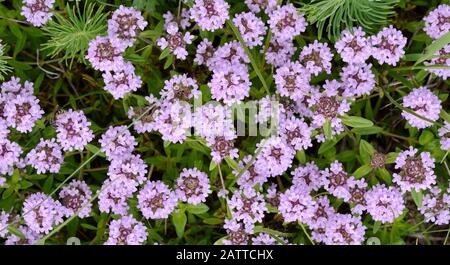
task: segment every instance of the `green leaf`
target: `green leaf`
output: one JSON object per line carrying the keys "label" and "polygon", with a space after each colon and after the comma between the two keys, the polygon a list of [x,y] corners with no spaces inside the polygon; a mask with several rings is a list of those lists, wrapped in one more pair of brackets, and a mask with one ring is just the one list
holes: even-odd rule
{"label": "green leaf", "polygon": [[418,59],[414,65],[417,65],[421,63],[434,57],[436,53],[440,50],[445,46],[450,43],[450,31],[443,35],[443,36],[436,40],[432,43],[425,49],[426,53],[421,57]]}
{"label": "green leaf", "polygon": [[418,208],[422,207],[423,194],[422,191],[417,191],[414,189],[411,190],[411,195],[415,203]]}
{"label": "green leaf", "polygon": [[353,128],[351,131],[356,134],[361,135],[366,135],[377,134],[383,131],[384,130],[380,127],[376,126],[370,126],[372,127],[358,128]]}
{"label": "green leaf", "polygon": [[392,177],[390,173],[387,169],[383,168],[379,168],[375,170],[375,174],[380,178],[386,183],[389,185],[392,183]]}
{"label": "green leaf", "polygon": [[10,197],[14,192],[14,187],[10,186],[12,187],[10,187],[4,191],[2,195],[2,199],[6,199]]}
{"label": "green leaf", "polygon": [[49,194],[51,192],[53,184],[54,177],[53,176],[49,176],[46,180],[43,186],[43,192],[47,194]]}
{"label": "green leaf", "polygon": [[206,204],[202,203],[196,205],[188,204],[186,209],[187,209],[188,212],[194,214],[202,214],[208,212],[209,208]]}
{"label": "green leaf", "polygon": [[232,20],[227,20],[227,24],[231,29],[236,37],[239,41],[241,45],[244,49],[249,59],[254,71],[255,71],[263,86],[266,91],[267,94],[270,94],[270,91],[265,79],[264,80],[264,76],[260,70],[256,61],[253,56],[242,37],[239,31],[233,23]]}
{"label": "green leaf", "polygon": [[434,134],[428,130],[424,130],[420,136],[419,138],[419,142],[421,145],[425,145],[431,142],[434,138]]}
{"label": "green leaf", "polygon": [[369,165],[364,165],[360,167],[352,174],[356,179],[359,179],[365,176],[371,172],[372,171],[372,167]]}
{"label": "green leaf", "polygon": [[359,150],[360,156],[363,161],[365,164],[369,164],[371,160],[371,158],[375,151],[374,147],[369,143],[366,141],[362,139],[361,138],[359,146]]}
{"label": "green leaf", "polygon": [[22,239],[26,239],[25,235],[17,228],[11,224],[7,226],[7,230],[12,234],[17,236],[18,237]]}
{"label": "green leaf", "polygon": [[20,178],[20,173],[19,169],[15,169],[12,176],[11,181],[11,183],[15,184],[18,183],[18,182]]}
{"label": "green leaf", "polygon": [[166,59],[164,66],[164,69],[168,69],[172,64],[174,60],[175,57],[171,54],[171,55],[167,57],[167,61]]}
{"label": "green leaf", "polygon": [[323,143],[322,143],[318,151],[318,154],[322,154],[326,152],[335,146],[337,142],[335,141],[327,141]]}
{"label": "green leaf", "polygon": [[358,128],[365,128],[373,126],[373,122],[364,118],[355,116],[342,116],[341,119],[344,124],[351,127]]}
{"label": "green leaf", "polygon": [[209,168],[209,171],[213,171],[217,166],[217,163],[213,160],[211,160]]}
{"label": "green leaf", "polygon": [[231,168],[236,171],[239,172],[241,169],[236,161],[228,157],[226,157],[225,160],[228,165]]}
{"label": "green leaf", "polygon": [[328,138],[328,140],[332,138],[331,122],[328,120],[327,119],[323,125],[323,128],[324,134],[326,138],[327,140]]}
{"label": "green leaf", "polygon": [[98,155],[101,157],[106,157],[106,155],[101,151],[99,147],[96,146],[91,144],[87,144],[86,147],[87,150],[94,154],[96,154],[98,151]]}
{"label": "green leaf", "polygon": [[394,161],[398,158],[397,157],[399,154],[395,152],[391,152],[387,154],[386,159],[386,164],[392,164],[396,162]]}
{"label": "green leaf", "polygon": [[223,220],[219,218],[210,217],[212,218],[207,218],[202,221],[206,224],[213,225],[215,225],[222,224],[223,222]]}
{"label": "green leaf", "polygon": [[295,155],[297,159],[301,164],[305,164],[307,162],[306,155],[304,150],[301,150],[295,153],[297,154]]}
{"label": "green leaf", "polygon": [[450,123],[450,114],[449,114],[443,109],[442,109],[439,115],[440,117],[448,123]]}
{"label": "green leaf", "polygon": [[86,229],[96,231],[98,230],[98,228],[92,225],[85,223],[81,223],[80,226]]}
{"label": "green leaf", "polygon": [[32,184],[34,183],[32,183],[28,181],[24,180],[20,182],[20,189],[26,189],[34,185]]}
{"label": "green leaf", "polygon": [[379,221],[375,221],[373,227],[373,234],[376,234],[379,230],[379,229],[381,226],[381,222]]}
{"label": "green leaf", "polygon": [[172,214],[172,222],[175,228],[178,238],[182,238],[185,230],[185,226],[187,222],[187,217],[184,211],[183,211],[178,210],[173,213]]}
{"label": "green leaf", "polygon": [[167,57],[170,53],[171,52],[169,47],[166,47],[161,53],[159,57],[159,60],[161,60]]}

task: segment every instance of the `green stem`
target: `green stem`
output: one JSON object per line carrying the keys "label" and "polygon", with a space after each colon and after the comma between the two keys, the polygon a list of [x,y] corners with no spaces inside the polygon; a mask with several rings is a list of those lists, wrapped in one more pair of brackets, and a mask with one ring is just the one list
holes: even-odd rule
{"label": "green stem", "polygon": [[227,25],[231,28],[237,39],[238,39],[245,51],[248,56],[252,66],[263,86],[266,91],[267,95],[271,95],[270,94],[269,88],[258,66],[249,49],[246,45],[239,31],[236,27],[231,20],[227,20]]}
{"label": "green stem", "polygon": [[306,229],[302,223],[300,222],[297,223],[301,226],[301,227],[303,231],[313,246],[314,244],[315,246],[315,243],[312,239],[309,234],[306,230]]}
{"label": "green stem", "polygon": [[440,127],[444,127],[444,125],[442,123],[435,121],[429,119],[418,114],[412,110],[404,107],[395,100],[390,96],[389,92],[385,91],[384,92],[386,96],[392,104],[393,104],[398,108],[411,114],[421,119],[431,123],[434,124],[438,125]]}

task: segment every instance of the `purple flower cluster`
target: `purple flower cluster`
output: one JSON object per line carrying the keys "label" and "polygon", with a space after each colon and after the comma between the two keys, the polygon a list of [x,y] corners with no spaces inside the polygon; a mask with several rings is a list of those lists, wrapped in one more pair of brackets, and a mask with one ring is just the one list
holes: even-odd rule
{"label": "purple flower cluster", "polygon": [[215,51],[215,49],[212,43],[207,39],[204,39],[197,45],[196,56],[194,60],[198,65],[206,65],[210,70],[213,66],[211,59],[213,58]]}
{"label": "purple flower cluster", "polygon": [[19,157],[22,153],[22,149],[18,144],[7,139],[10,132],[9,127],[15,128],[17,131],[22,133],[31,132],[37,120],[41,119],[44,112],[39,105],[39,101],[33,94],[33,82],[26,81],[22,84],[21,80],[16,77],[12,77],[10,81],[5,82],[0,85],[1,92],[0,97],[0,182],[0,186],[4,186],[6,179],[3,175],[12,175],[15,166],[22,168],[25,167],[25,160]]}
{"label": "purple flower cluster", "polygon": [[113,70],[104,72],[102,76],[104,80],[105,84],[104,90],[110,92],[114,99],[118,100],[124,97],[128,93],[136,91],[142,86],[142,82],[139,76],[136,75],[134,66],[129,62],[124,62],[120,67]]}
{"label": "purple flower cluster", "polygon": [[353,216],[349,214],[338,214],[333,215],[332,219],[328,221],[326,228],[325,237],[324,243],[328,245],[360,245],[364,239],[365,230],[366,228],[363,224],[360,218]]}
{"label": "purple flower cluster", "polygon": [[429,152],[422,152],[418,155],[418,150],[411,146],[409,149],[404,151],[399,154],[395,161],[395,168],[401,171],[393,174],[393,182],[400,186],[401,191],[410,191],[413,189],[417,191],[422,190],[429,189],[436,181],[436,177],[434,173],[434,160]]}
{"label": "purple flower cluster", "polygon": [[[268,176],[267,172],[263,171],[259,171],[256,167],[254,163],[252,163],[248,168],[241,176],[237,181],[237,183],[243,190],[248,189],[253,189],[257,184],[261,185],[267,181],[268,177]],[[244,167],[244,166],[250,163],[252,156],[248,155],[247,154],[238,164],[241,171]],[[237,171],[233,173],[236,174],[240,174]]]}
{"label": "purple flower cluster", "polygon": [[241,13],[237,14],[233,20],[233,22],[238,29],[246,45],[250,48],[261,45],[263,42],[264,36],[266,32],[266,27],[263,21],[259,18],[253,13],[249,12],[245,13]]}
{"label": "purple flower cluster", "polygon": [[294,117],[282,121],[280,127],[280,135],[285,141],[288,145],[292,147],[295,151],[304,150],[312,146],[311,137],[312,130],[304,120]]}
{"label": "purple flower cluster", "polygon": [[138,202],[138,208],[142,213],[143,216],[148,219],[163,219],[168,217],[174,210],[177,204],[178,199],[174,191],[170,190],[170,189],[167,185],[160,181],[147,181],[144,186],[139,192],[137,196]]}
{"label": "purple flower cluster", "polygon": [[182,75],[175,75],[170,80],[166,80],[163,88],[160,92],[161,97],[166,101],[172,101],[177,100],[184,101],[188,101],[194,98],[197,98],[200,94],[197,83],[194,78],[189,78],[186,73]]}
{"label": "purple flower cluster", "polygon": [[211,193],[208,175],[205,173],[200,171],[196,168],[188,169],[184,168],[182,172],[178,178],[176,182],[176,187],[175,192],[179,200],[195,205],[205,201],[209,193]]}
{"label": "purple flower cluster", "polygon": [[[252,239],[252,245],[277,245],[288,244],[288,241],[282,237],[277,237],[277,239],[270,235],[265,233],[260,233],[259,235],[253,238]],[[279,240],[283,242],[281,242],[277,241]]]}
{"label": "purple flower cluster", "polygon": [[315,39],[314,43],[310,44],[303,48],[300,54],[300,60],[309,72],[314,75],[317,75],[322,72],[326,72],[327,74],[331,74],[331,62],[333,55],[327,43],[320,43]]}
{"label": "purple flower cluster", "polygon": [[62,150],[66,151],[81,150],[83,149],[85,145],[92,141],[94,137],[93,131],[89,128],[91,124],[87,119],[83,111],[74,111],[70,108],[69,110],[58,115],[57,115],[55,124],[56,126],[57,135],[56,137],[58,142],[61,146]]}
{"label": "purple flower cluster", "polygon": [[349,189],[350,183],[354,181],[354,177],[349,175],[344,169],[343,165],[338,161],[334,161],[330,166],[321,172],[322,176],[324,179],[324,186],[327,191],[334,196],[345,200],[349,200],[350,196]]}
{"label": "purple flower cluster", "polygon": [[107,173],[112,182],[116,183],[129,192],[125,193],[134,193],[139,185],[143,184],[146,179],[147,167],[146,163],[141,159],[140,155],[135,155],[129,154],[112,160]]}
{"label": "purple flower cluster", "polygon": [[365,33],[361,27],[356,28],[348,29],[342,31],[340,39],[336,42],[335,47],[337,51],[340,55],[343,61],[352,64],[357,64],[364,63],[370,57],[371,53],[371,47]]}
{"label": "purple flower cluster", "polygon": [[43,193],[33,193],[24,201],[22,210],[25,223],[31,230],[37,233],[42,233],[46,234],[50,232],[54,227],[62,222],[63,212],[64,212],[61,204]]}
{"label": "purple flower cluster", "polygon": [[256,14],[262,11],[267,12],[265,13],[270,14],[277,6],[278,5],[276,0],[245,0],[245,2],[249,9]]}
{"label": "purple flower cluster", "polygon": [[429,61],[424,62],[425,65],[443,67],[441,68],[427,68],[426,71],[430,72],[443,79],[448,79],[450,76],[450,69],[447,68],[450,67],[450,44],[448,44],[441,49],[435,53],[435,57],[434,57]]}
{"label": "purple flower cluster", "polygon": [[354,96],[356,97],[364,95],[369,95],[375,86],[375,75],[373,74],[371,69],[372,65],[370,64],[360,63],[362,64],[351,64],[347,66],[342,68],[341,76],[342,82],[343,87],[345,87],[345,96]]}
{"label": "purple flower cluster", "polygon": [[264,215],[267,210],[266,203],[261,193],[248,189],[243,191],[235,191],[232,196],[228,203],[233,216],[233,219],[244,224],[244,228],[247,233],[253,233],[254,223],[262,222]]}
{"label": "purple flower cluster", "polygon": [[[415,89],[410,93],[403,97],[403,106],[410,109],[419,115],[433,121],[435,121],[439,118],[439,114],[441,110],[441,102],[438,97],[425,87],[420,87]],[[416,116],[406,111],[402,111],[401,115],[408,121],[411,126],[416,128],[421,129],[432,126],[432,123]]]}
{"label": "purple flower cluster", "polygon": [[291,172],[292,178],[292,184],[296,186],[301,187],[301,190],[305,190],[309,192],[312,191],[316,191],[323,186],[326,182],[325,176],[321,173],[318,167],[314,162],[310,162],[303,166],[298,166],[295,170]]}
{"label": "purple flower cluster", "polygon": [[276,67],[280,67],[288,63],[294,54],[296,50],[294,46],[292,41],[280,41],[276,39],[271,39],[267,50],[265,55],[265,59],[267,63],[272,65]]}
{"label": "purple flower cluster", "polygon": [[274,78],[278,94],[288,97],[295,101],[301,101],[311,91],[310,80],[310,74],[308,70],[298,62],[289,62],[277,69]]}
{"label": "purple flower cluster", "polygon": [[437,225],[444,225],[449,224],[450,220],[450,190],[443,191],[437,187],[431,188],[429,193],[424,196],[422,201],[422,205],[419,209],[420,213],[425,217],[425,222],[432,222]]}
{"label": "purple flower cluster", "polygon": [[226,219],[224,224],[224,228],[226,229],[227,234],[227,238],[222,240],[223,244],[226,245],[247,245],[251,242],[252,234],[253,233],[248,233],[245,228],[245,225],[241,222],[239,222],[234,219]]}
{"label": "purple flower cluster", "polygon": [[24,133],[31,132],[37,120],[41,119],[44,112],[41,108],[39,104],[39,99],[32,95],[26,94],[20,94],[15,97],[6,97],[7,101],[4,107],[4,113],[6,122],[8,126],[14,128],[18,131]]}
{"label": "purple flower cluster", "polygon": [[315,202],[312,198],[308,193],[304,186],[295,185],[290,188],[280,195],[278,209],[283,218],[285,222],[299,222],[304,223],[314,216],[314,210]]}
{"label": "purple flower cluster", "polygon": [[112,13],[112,18],[108,20],[108,35],[111,39],[111,42],[115,43],[119,46],[121,46],[124,48],[133,46],[135,40],[140,31],[144,30],[147,25],[147,23],[144,19],[139,11],[133,8],[121,6]]}
{"label": "purple flower cluster", "polygon": [[109,71],[120,70],[120,67],[124,64],[124,60],[121,53],[126,49],[117,43],[112,41],[109,37],[98,36],[89,43],[88,53],[87,53],[86,57],[92,65],[95,70],[105,71]]}
{"label": "purple flower cluster", "polygon": [[429,36],[434,39],[438,39],[445,34],[450,31],[450,5],[442,4],[428,14],[428,16],[424,17],[425,25],[424,30],[427,34]]}
{"label": "purple flower cluster", "polygon": [[298,13],[297,9],[295,8],[293,4],[286,4],[288,5],[279,6],[269,14],[269,18],[268,22],[270,29],[273,33],[274,37],[280,41],[288,41],[299,35],[306,30],[307,23],[303,15]]}
{"label": "purple flower cluster", "polygon": [[0,141],[0,175],[12,175],[13,171],[13,167],[17,162],[18,164],[20,156],[22,153],[22,149],[17,143],[9,141],[9,140],[5,138],[1,138]]}
{"label": "purple flower cluster", "polygon": [[143,223],[140,222],[131,216],[124,216],[117,220],[112,220],[109,225],[109,237],[105,244],[106,245],[141,245],[146,241],[147,237],[147,233],[146,228]]}
{"label": "purple flower cluster", "polygon": [[446,122],[445,121],[445,126],[440,128],[438,132],[441,139],[440,138],[441,149],[445,151],[450,149],[450,123]]}
{"label": "purple flower cluster", "polygon": [[172,23],[176,23],[181,29],[185,30],[189,27],[191,26],[190,17],[190,10],[188,10],[184,8],[182,8],[180,14],[180,16],[174,16],[171,11],[166,12],[163,16],[165,29],[167,29],[167,26],[171,24]]}
{"label": "purple flower cluster", "polygon": [[92,192],[88,185],[83,181],[78,180],[74,180],[66,186],[62,188],[59,194],[59,200],[62,206],[63,213],[66,217],[70,217],[77,213],[78,218],[84,218],[89,216],[92,209],[92,203],[88,202],[92,199]]}
{"label": "purple flower cluster", "polygon": [[212,79],[208,85],[211,89],[212,98],[216,100],[222,100],[225,104],[230,105],[241,102],[244,99],[249,96],[251,84],[249,80],[249,75],[247,70],[245,66],[240,65],[236,65],[234,68],[230,67],[226,69],[220,71],[216,71],[213,75]]}
{"label": "purple flower cluster", "polygon": [[40,238],[40,234],[34,231],[28,227],[26,226],[21,226],[17,229],[23,234],[24,238],[19,237],[19,236],[12,234],[8,236],[5,242],[5,245],[32,245],[36,243]]}
{"label": "purple flower cluster", "polygon": [[38,174],[48,173],[58,173],[64,160],[62,152],[61,147],[54,138],[49,140],[45,140],[41,138],[39,144],[27,154],[25,161],[34,168],[35,168]]}
{"label": "purple flower cluster", "polygon": [[47,23],[53,15],[52,11],[55,0],[23,0],[24,7],[23,5],[21,12],[21,15],[25,16],[26,20],[36,27],[39,27]]}
{"label": "purple flower cluster", "polygon": [[194,4],[190,10],[191,17],[197,24],[202,30],[210,31],[214,31],[218,29],[222,28],[226,21],[229,17],[229,11],[230,5],[224,0],[195,0]]}
{"label": "purple flower cluster", "polygon": [[255,164],[259,171],[265,171],[268,175],[274,177],[283,174],[291,165],[293,161],[294,157],[294,151],[282,138],[278,137],[271,137],[260,142],[257,146],[261,150],[256,159]]}
{"label": "purple flower cluster", "polygon": [[130,155],[133,151],[137,143],[126,126],[121,126],[113,127],[111,126],[102,136],[99,142],[101,146],[101,149],[106,155],[109,160],[120,159],[121,157]]}
{"label": "purple flower cluster", "polygon": [[168,141],[174,143],[182,143],[186,138],[188,133],[191,128],[192,121],[191,106],[187,102],[181,101],[176,101],[172,102],[162,102],[164,103],[157,111],[155,121],[155,130],[159,131],[164,141]]}
{"label": "purple flower cluster", "polygon": [[372,217],[375,221],[379,221],[383,223],[393,223],[395,218],[401,215],[405,207],[402,193],[396,188],[392,187],[387,187],[383,184],[379,184],[374,186],[369,190],[365,193],[365,199],[367,207],[367,211]]}
{"label": "purple flower cluster", "polygon": [[407,38],[403,36],[402,32],[396,29],[392,25],[384,28],[376,35],[371,37],[370,41],[372,46],[372,56],[377,59],[380,64],[386,63],[394,66],[400,61],[400,57],[404,55],[404,48],[407,42]]}
{"label": "purple flower cluster", "polygon": [[[109,212],[122,215],[127,215],[129,208],[128,203],[128,199],[134,196],[130,189],[123,185],[123,182],[119,181],[111,181],[109,178],[104,181],[99,193],[98,198],[98,205],[100,212],[110,213]],[[127,181],[127,179],[122,179],[123,181]],[[133,185],[128,185],[129,187]]]}
{"label": "purple flower cluster", "polygon": [[[323,128],[323,126],[327,121],[331,123],[331,132],[332,136],[337,135],[343,131],[344,131],[344,126],[341,121],[340,117],[346,113],[350,110],[350,105],[347,100],[343,99],[339,96],[339,83],[331,81],[326,83],[324,91],[320,92],[316,90],[313,93],[311,97],[307,102],[309,108],[312,112],[311,114],[312,116],[311,127],[319,129]],[[317,141],[324,142],[325,140],[325,135],[323,133],[319,133],[316,137]]]}
{"label": "purple flower cluster", "polygon": [[174,22],[172,22],[168,25],[166,25],[166,29],[167,35],[158,39],[157,43],[159,47],[163,50],[167,48],[175,55],[177,59],[185,60],[188,54],[186,49],[186,45],[191,44],[194,38],[194,36],[190,34],[190,32],[183,33],[179,31],[179,26]]}
{"label": "purple flower cluster", "polygon": [[140,77],[136,75],[134,67],[130,62],[126,62],[123,57],[123,53],[127,47],[133,46],[138,34],[148,25],[139,11],[133,8],[125,7],[121,5],[117,10],[113,12],[112,18],[108,20],[108,36],[98,36],[93,40],[89,44],[88,52],[86,56],[94,69],[103,71],[103,77],[105,84],[104,89],[110,92],[115,100],[120,99],[128,93],[136,90],[141,87],[142,83]]}

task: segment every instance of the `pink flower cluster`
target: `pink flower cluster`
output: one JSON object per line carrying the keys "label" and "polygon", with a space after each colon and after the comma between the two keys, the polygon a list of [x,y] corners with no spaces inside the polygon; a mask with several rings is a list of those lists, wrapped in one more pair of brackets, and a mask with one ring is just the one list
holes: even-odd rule
{"label": "pink flower cluster", "polygon": [[148,25],[142,16],[139,11],[133,8],[121,6],[114,11],[112,17],[108,22],[108,36],[98,36],[93,40],[89,44],[88,52],[86,57],[95,70],[103,71],[103,77],[105,84],[104,89],[110,92],[115,100],[121,99],[128,93],[135,91],[142,86],[142,82],[139,76],[136,75],[134,66],[123,58],[123,53],[127,47],[132,47],[139,33]]}

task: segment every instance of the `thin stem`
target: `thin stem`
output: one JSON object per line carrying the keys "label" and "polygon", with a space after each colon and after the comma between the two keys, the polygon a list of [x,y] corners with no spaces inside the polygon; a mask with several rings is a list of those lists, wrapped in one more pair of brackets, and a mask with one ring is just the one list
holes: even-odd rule
{"label": "thin stem", "polygon": [[242,37],[239,31],[236,27],[231,20],[227,20],[227,25],[231,28],[237,39],[238,39],[245,51],[250,60],[252,66],[263,86],[266,91],[267,95],[271,95],[270,94],[269,88],[257,64],[245,42],[242,38]]}
{"label": "thin stem", "polygon": [[413,115],[416,116],[416,117],[431,123],[434,124],[438,125],[439,127],[443,127],[445,126],[441,123],[440,122],[431,120],[418,114],[412,110],[404,107],[396,101],[390,96],[389,92],[385,91],[384,90],[385,94],[391,103],[395,105],[396,107]]}
{"label": "thin stem", "polygon": [[300,222],[297,223],[301,226],[301,227],[303,231],[309,240],[312,245],[315,245],[315,243],[312,239],[309,234],[306,230],[306,229],[302,223]]}

